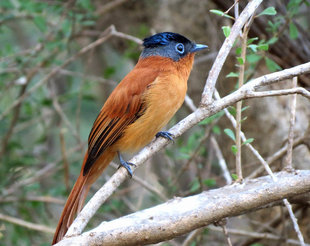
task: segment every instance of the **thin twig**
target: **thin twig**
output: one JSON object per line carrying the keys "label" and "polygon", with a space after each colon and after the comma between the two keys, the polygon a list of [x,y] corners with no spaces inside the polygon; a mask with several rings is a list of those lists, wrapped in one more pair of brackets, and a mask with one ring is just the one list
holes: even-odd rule
{"label": "thin twig", "polygon": [[186,94],[185,99],[185,104],[193,113],[197,108],[194,103],[192,99],[187,95],[189,94]]}
{"label": "thin twig", "polygon": [[59,74],[66,75],[74,77],[79,77],[85,80],[95,81],[104,84],[108,84],[112,86],[116,86],[117,84],[117,82],[112,80],[103,78],[98,76],[90,75],[85,75],[87,74],[77,72],[64,69],[61,69],[59,72]]}
{"label": "thin twig", "polygon": [[283,201],[289,213],[291,220],[292,220],[294,229],[297,234],[301,246],[305,246],[305,244],[303,236],[300,230],[299,226],[297,222],[297,219],[294,214],[292,208],[291,204],[289,203],[287,199],[283,199]]}
{"label": "thin twig", "polygon": [[[287,153],[287,145],[285,145],[282,147],[271,156],[265,159],[269,166],[270,165],[281,158],[282,157]],[[264,167],[262,166],[259,167],[249,175],[248,174],[247,179],[251,179],[257,177],[264,171]],[[296,138],[294,141],[293,147],[300,146],[298,145],[303,144],[307,136],[303,136]]]}
{"label": "thin twig", "polygon": [[[162,201],[164,201],[168,200],[168,199],[165,194],[157,189],[146,181],[139,177],[135,175],[132,178],[132,180],[136,181],[139,184],[147,190],[148,190],[159,197]],[[119,166],[115,163],[111,162],[113,163],[108,164],[112,167],[117,170]]]}
{"label": "thin twig", "polygon": [[[2,140],[2,143],[0,153],[0,158],[6,151],[7,145],[14,131],[14,127],[15,127],[19,117],[22,104],[21,102],[19,103],[18,103],[14,109],[13,116],[9,127],[5,135]],[[42,64],[41,62],[40,65],[31,70],[27,75],[25,83],[22,85],[19,94],[19,96],[23,96],[25,94],[27,87],[32,79],[36,74],[38,72],[39,68]]]}
{"label": "thin twig", "polygon": [[[262,239],[274,240],[278,241],[279,240],[285,240],[283,241],[290,244],[299,245],[300,245],[300,242],[296,240],[292,239],[288,239],[282,238],[279,236],[269,233],[262,233],[250,231],[248,231],[237,229],[227,229],[227,232],[231,234],[236,235],[250,237]],[[221,230],[222,229],[212,225],[209,225],[207,228],[213,231],[217,231],[220,232]],[[310,244],[305,244],[306,246],[310,246]]]}
{"label": "thin twig", "polygon": [[228,246],[232,246],[232,243],[230,237],[228,233],[229,233],[227,229],[226,225],[222,225],[222,229],[224,234],[227,241]]}
{"label": "thin twig", "polygon": [[126,2],[127,1],[129,0],[113,0],[115,1],[110,1],[106,4],[99,8],[95,13],[96,15],[100,16],[110,11],[116,7],[117,7],[122,4]]}
{"label": "thin twig", "polygon": [[219,162],[219,164],[222,170],[223,175],[226,181],[226,185],[227,183],[228,185],[232,183],[232,178],[227,167],[227,165],[222,153],[216,140],[214,136],[211,136],[211,142],[215,151],[217,157]]}
{"label": "thin twig", "polygon": [[19,225],[26,228],[37,231],[53,234],[55,230],[44,225],[37,224],[25,221],[18,218],[13,217],[0,213],[0,220],[6,221],[13,224]]}
{"label": "thin twig", "polygon": [[81,144],[82,140],[81,140],[80,136],[76,130],[72,125],[72,124],[64,112],[62,108],[59,103],[58,98],[56,94],[56,87],[52,82],[51,84],[52,88],[50,93],[52,98],[53,106],[55,110],[60,117],[61,119],[69,129],[72,134],[76,139],[78,144]]}
{"label": "thin twig", "polygon": [[[190,165],[195,159],[199,154],[199,152],[203,143],[207,140],[210,135],[210,131],[211,127],[209,127],[205,129],[205,131],[204,136],[200,139],[198,144],[197,145],[197,146],[193,151],[190,157],[186,163],[181,167],[183,168],[179,168],[179,170],[175,175],[171,183],[173,184],[171,185],[176,185],[176,184],[178,181],[180,176],[187,170],[188,170]],[[214,123],[215,125],[215,122]]]}
{"label": "thin twig", "polygon": [[[236,110],[236,126],[235,130],[236,136],[236,148],[237,150],[235,159],[236,161],[236,166],[237,182],[242,182],[243,178],[242,172],[241,155],[241,136],[240,138],[242,119],[242,102],[241,99],[238,103],[237,101]],[[247,38],[252,17],[251,17],[245,25],[241,38],[241,58],[242,62],[239,66],[238,89],[242,87],[244,83],[244,78],[246,59],[247,42]]]}
{"label": "thin twig", "polygon": [[198,229],[197,229],[189,233],[189,234],[182,244],[182,246],[190,246],[197,236],[201,234],[204,230],[204,228],[200,228]]}
{"label": "thin twig", "polygon": [[[294,138],[294,129],[295,121],[296,109],[296,105],[297,95],[295,94],[294,93],[291,97],[290,117],[289,124],[288,142],[287,147],[287,153],[285,161],[285,169],[288,170],[293,170],[292,161],[293,148]],[[292,81],[293,87],[294,88],[296,88],[297,84],[297,77],[294,77]]]}
{"label": "thin twig", "polygon": [[[7,196],[13,194],[14,192],[22,187],[26,186],[44,178],[49,174],[51,175],[52,174],[61,168],[61,166],[57,167],[57,164],[61,162],[63,158],[59,158],[59,159],[46,165],[45,167],[41,169],[36,171],[34,175],[28,178],[21,180],[18,181],[9,187],[9,188],[2,190],[3,196]],[[68,150],[67,149],[67,154],[70,155],[73,153],[82,149],[82,145],[78,145]],[[77,158],[80,159],[80,158],[81,157]]]}
{"label": "thin twig", "polygon": [[307,89],[300,87],[296,87],[298,88],[284,89],[275,90],[267,91],[258,91],[260,92],[252,91],[248,91],[247,94],[246,98],[257,98],[275,96],[282,96],[295,94],[299,94],[310,100],[310,92],[306,90]]}
{"label": "thin twig", "polygon": [[62,199],[61,199],[49,196],[34,196],[20,197],[8,196],[10,197],[1,198],[0,196],[0,203],[20,202],[31,201],[35,201],[47,203],[63,204],[66,202]]}

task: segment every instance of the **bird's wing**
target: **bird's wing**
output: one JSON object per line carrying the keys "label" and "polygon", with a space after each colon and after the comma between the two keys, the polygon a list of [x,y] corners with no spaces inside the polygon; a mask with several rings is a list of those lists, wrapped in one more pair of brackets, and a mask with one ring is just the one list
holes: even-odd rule
{"label": "bird's wing", "polygon": [[126,127],[136,121],[143,113],[145,111],[144,96],[150,85],[155,81],[159,73],[147,68],[143,69],[133,69],[118,85],[111,94],[102,108],[97,118],[94,123],[88,139],[88,157],[83,169],[83,174],[86,175],[94,163],[103,152],[117,141],[121,137],[123,132]]}

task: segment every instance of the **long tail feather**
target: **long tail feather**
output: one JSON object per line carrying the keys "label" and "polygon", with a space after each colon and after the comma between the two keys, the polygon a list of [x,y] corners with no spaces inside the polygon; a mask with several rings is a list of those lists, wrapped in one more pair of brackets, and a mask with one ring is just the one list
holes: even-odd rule
{"label": "long tail feather", "polygon": [[60,241],[65,235],[68,229],[72,223],[75,217],[82,209],[85,200],[89,191],[90,187],[100,175],[105,168],[112,160],[116,152],[109,152],[104,154],[101,158],[100,157],[85,176],[83,176],[83,168],[86,162],[87,158],[87,152],[84,158],[82,169],[78,178],[74,186],[71,191],[63,210],[56,229],[53,240],[52,245],[53,245]]}

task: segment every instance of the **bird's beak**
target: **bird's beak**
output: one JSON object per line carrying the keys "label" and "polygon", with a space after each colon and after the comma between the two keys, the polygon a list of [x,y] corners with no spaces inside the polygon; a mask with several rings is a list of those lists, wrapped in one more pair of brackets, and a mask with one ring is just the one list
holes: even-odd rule
{"label": "bird's beak", "polygon": [[203,49],[205,49],[209,47],[207,45],[199,44],[194,44],[194,45],[190,52],[193,53]]}

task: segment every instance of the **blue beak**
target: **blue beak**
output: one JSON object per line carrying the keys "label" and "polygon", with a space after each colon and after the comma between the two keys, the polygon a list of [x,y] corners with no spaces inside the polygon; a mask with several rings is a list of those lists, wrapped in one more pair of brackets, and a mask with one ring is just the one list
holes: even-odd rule
{"label": "blue beak", "polygon": [[194,44],[194,45],[190,52],[193,53],[203,49],[205,49],[209,47],[207,45],[199,44]]}

